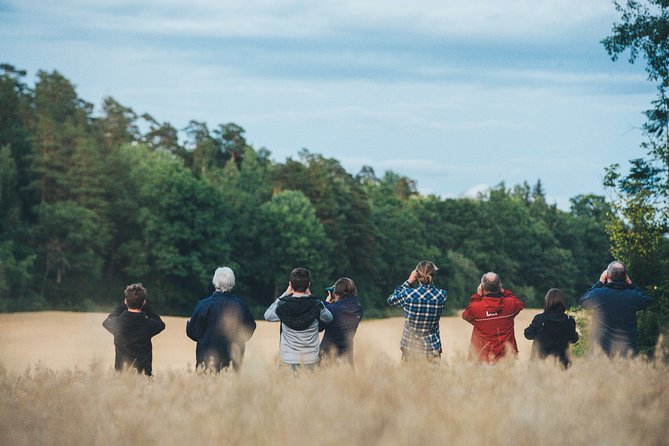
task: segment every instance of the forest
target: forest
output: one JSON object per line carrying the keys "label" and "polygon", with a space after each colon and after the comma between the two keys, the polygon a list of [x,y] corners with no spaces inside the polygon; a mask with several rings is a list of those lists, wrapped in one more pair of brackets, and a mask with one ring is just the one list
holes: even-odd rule
{"label": "forest", "polygon": [[237,276],[236,292],[258,311],[265,308],[284,288],[291,268],[304,265],[312,270],[315,294],[341,276],[353,277],[369,317],[387,314],[385,299],[421,259],[432,259],[440,268],[437,284],[449,290],[449,310],[464,308],[484,272],[499,271],[504,283],[531,306],[542,306],[544,293],[553,286],[563,289],[574,304],[612,258],[605,223],[612,209],[603,196],[587,195],[572,197],[569,212],[547,202],[541,181],[510,186],[500,184],[478,198],[447,199],[418,193],[415,181],[391,171],[378,174],[369,166],[356,173],[347,172],[338,160],[304,149],[282,162],[271,160],[271,151],[248,144],[243,127],[231,122],[214,126],[193,120],[182,130],[119,103],[106,96],[99,110],[78,95],[74,84],[57,71],[39,71],[32,86],[26,72],[4,63],[0,71],[0,311],[59,309],[90,310],[106,308],[120,299],[126,283],[143,282],[155,307],[165,314],[188,315],[197,301],[211,293],[211,276],[217,265],[231,265]]}

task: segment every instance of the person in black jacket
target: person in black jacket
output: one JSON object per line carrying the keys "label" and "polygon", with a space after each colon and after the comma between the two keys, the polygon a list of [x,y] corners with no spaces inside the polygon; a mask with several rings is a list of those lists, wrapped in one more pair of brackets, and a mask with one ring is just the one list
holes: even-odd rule
{"label": "person in black jacket", "polygon": [[567,351],[570,343],[576,343],[579,339],[574,318],[565,314],[566,308],[566,301],[563,292],[556,288],[552,288],[546,293],[544,312],[536,315],[530,325],[524,331],[525,339],[534,340],[532,347],[532,357],[544,358],[551,356],[557,358],[566,369],[570,363]]}
{"label": "person in black jacket", "polygon": [[234,272],[229,267],[218,267],[215,272],[212,282],[216,291],[210,296],[198,302],[186,326],[186,333],[189,338],[197,342],[196,353],[196,364],[198,368],[204,368],[219,372],[224,368],[231,366],[236,372],[240,369],[245,351],[245,342],[250,339],[256,328],[256,323],[246,303],[231,292],[235,284]]}
{"label": "person in black jacket", "polygon": [[126,287],[124,302],[107,317],[103,324],[106,329],[114,335],[115,355],[115,369],[120,371],[127,367],[131,367],[148,376],[152,376],[152,347],[151,338],[164,330],[165,325],[158,314],[151,310],[147,303],[147,292],[140,282]]}
{"label": "person in black jacket", "polygon": [[321,323],[319,327],[320,332],[324,330],[324,335],[320,345],[320,353],[322,357],[332,357],[346,360],[353,364],[353,339],[363,315],[363,310],[358,300],[356,286],[353,280],[345,276],[336,281],[333,287],[329,288],[325,306],[333,314],[333,321],[328,324]]}

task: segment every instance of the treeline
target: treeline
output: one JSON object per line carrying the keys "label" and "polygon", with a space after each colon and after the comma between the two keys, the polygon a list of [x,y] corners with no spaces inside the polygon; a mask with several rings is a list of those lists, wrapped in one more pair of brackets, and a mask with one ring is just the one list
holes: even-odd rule
{"label": "treeline", "polygon": [[316,292],[342,275],[351,276],[359,286],[361,299],[370,316],[383,312],[387,295],[421,259],[432,259],[441,269],[437,282],[449,291],[451,309],[464,306],[484,271],[499,271],[505,284],[530,305],[539,306],[548,287],[561,287],[574,303],[609,261],[609,242],[603,226],[610,207],[601,196],[574,196],[569,213],[547,203],[541,182],[510,187],[501,184],[479,199],[446,199],[418,194],[415,181],[392,172],[377,176],[371,167],[364,167],[356,176],[348,173],[337,160],[304,150],[282,163],[270,160],[270,151],[248,145],[243,128],[231,122],[211,129],[205,122],[191,121],[183,132],[146,114],[140,115],[107,96],[98,114],[92,105],[79,97],[72,83],[57,72],[39,71],[33,87],[25,83],[26,72],[2,64],[0,74],[0,311],[47,309],[98,309],[118,300],[126,283],[141,281],[148,287],[150,297],[162,313],[185,314],[211,290],[210,280],[215,267],[228,264],[237,272],[237,290],[252,306],[265,307],[286,285],[290,269],[299,265],[311,268]]}

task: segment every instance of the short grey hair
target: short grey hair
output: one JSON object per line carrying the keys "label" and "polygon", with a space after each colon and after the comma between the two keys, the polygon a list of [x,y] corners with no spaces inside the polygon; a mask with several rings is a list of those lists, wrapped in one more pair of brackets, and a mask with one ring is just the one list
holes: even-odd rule
{"label": "short grey hair", "polygon": [[481,280],[481,284],[484,291],[490,292],[492,293],[496,292],[500,292],[502,288],[502,285],[500,277],[497,273],[493,272],[488,272],[482,276]]}
{"label": "short grey hair", "polygon": [[235,284],[235,276],[233,271],[228,267],[220,267],[216,269],[213,277],[212,282],[215,288],[220,291],[226,292],[232,290]]}
{"label": "short grey hair", "polygon": [[612,281],[625,281],[626,279],[627,273],[625,265],[619,261],[613,261],[608,265],[607,270],[608,278]]}

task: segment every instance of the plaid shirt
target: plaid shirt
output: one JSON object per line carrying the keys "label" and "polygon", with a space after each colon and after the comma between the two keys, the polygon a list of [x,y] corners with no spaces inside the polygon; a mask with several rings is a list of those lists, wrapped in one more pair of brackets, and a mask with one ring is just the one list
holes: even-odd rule
{"label": "plaid shirt", "polygon": [[447,298],[446,291],[430,285],[419,284],[418,288],[412,288],[407,280],[396,288],[387,301],[391,306],[400,306],[404,308],[405,322],[401,342],[402,350],[432,352],[441,352],[441,342],[439,326],[440,317]]}

